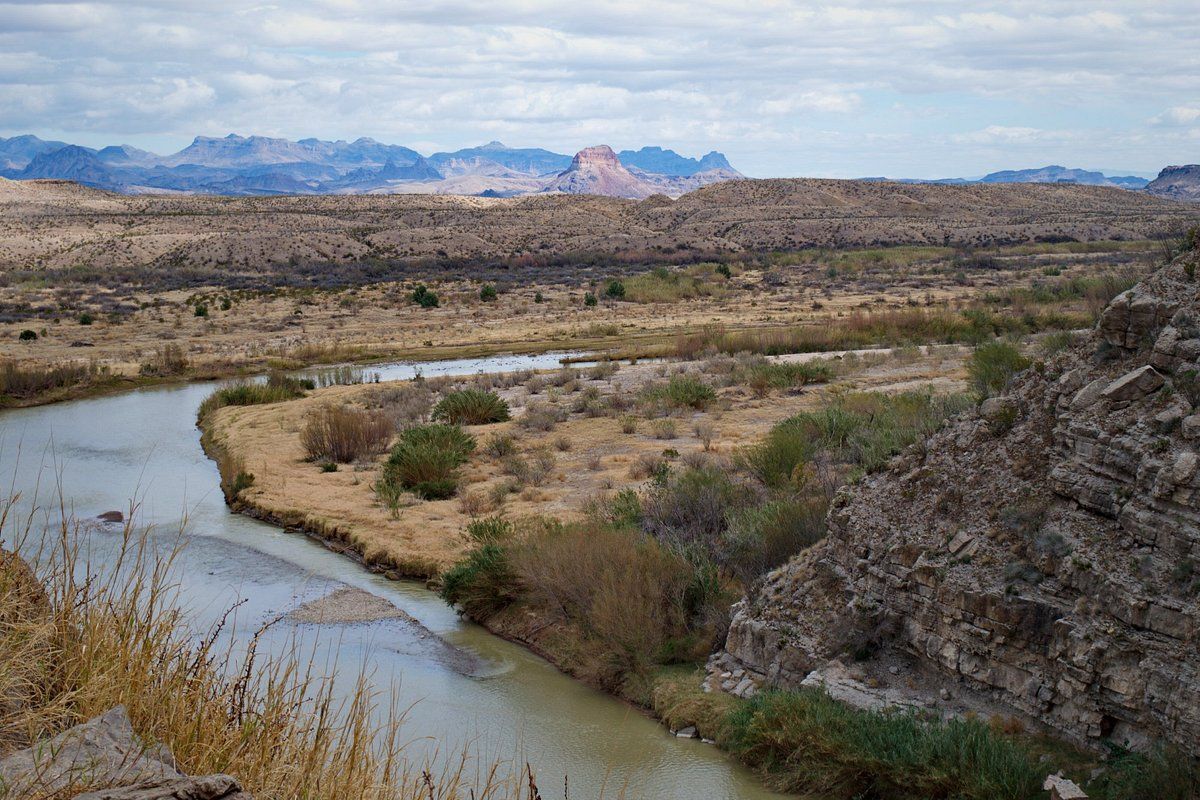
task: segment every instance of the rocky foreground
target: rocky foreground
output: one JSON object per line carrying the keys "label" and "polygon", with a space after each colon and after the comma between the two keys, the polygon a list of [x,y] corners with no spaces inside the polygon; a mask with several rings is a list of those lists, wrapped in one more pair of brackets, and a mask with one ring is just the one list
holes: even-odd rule
{"label": "rocky foreground", "polygon": [[994,398],[895,459],[889,469],[843,491],[833,503],[829,538],[768,576],[763,585],[736,608],[725,652],[712,660],[710,684],[745,696],[766,687],[822,683],[843,699],[868,707],[897,702],[954,709],[999,709],[1048,727],[1084,745],[1108,741],[1138,747],[1163,739],[1192,754],[1200,753],[1200,501],[1197,443],[1200,439],[1200,286],[1194,274],[1200,257],[1194,250],[1111,302],[1094,331],[1070,349],[1020,374],[1005,396]]}

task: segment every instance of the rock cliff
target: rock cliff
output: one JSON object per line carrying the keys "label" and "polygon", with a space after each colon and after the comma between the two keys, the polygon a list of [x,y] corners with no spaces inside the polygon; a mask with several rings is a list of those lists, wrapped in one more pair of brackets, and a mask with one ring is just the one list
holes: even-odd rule
{"label": "rock cliff", "polygon": [[[1136,747],[1161,738],[1200,754],[1200,482],[1197,449],[1200,444],[1200,284],[1194,275],[1200,255],[1192,251],[1113,300],[1086,339],[1018,376],[1005,397],[993,398],[894,459],[887,469],[843,490],[832,505],[829,537],[775,572],[735,609],[725,652],[713,660],[715,684],[744,695],[765,686],[794,687],[842,661],[906,659],[929,680],[907,679],[907,689],[949,685],[989,707],[1025,716],[1086,745],[1111,740]],[[887,697],[897,668],[884,669],[871,697]]]}

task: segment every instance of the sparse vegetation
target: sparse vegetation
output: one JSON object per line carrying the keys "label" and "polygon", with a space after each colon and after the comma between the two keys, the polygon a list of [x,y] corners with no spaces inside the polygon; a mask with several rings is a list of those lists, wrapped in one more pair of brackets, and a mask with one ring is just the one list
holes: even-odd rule
{"label": "sparse vegetation", "polygon": [[1017,374],[1028,367],[1031,363],[1016,346],[1008,342],[997,340],[979,345],[972,355],[968,364],[969,379],[972,387],[980,398],[984,398],[1003,393]]}
{"label": "sparse vegetation", "polygon": [[309,460],[332,462],[336,470],[336,463],[350,463],[381,452],[390,440],[393,430],[391,420],[381,412],[358,409],[350,406],[329,404],[322,406],[310,414],[300,435],[301,443]]}
{"label": "sparse vegetation", "polygon": [[197,415],[200,420],[220,408],[227,406],[239,406],[265,404],[285,401],[303,397],[306,391],[314,388],[312,383],[277,373],[270,375],[266,382],[258,383],[239,382],[216,390],[199,405]]}

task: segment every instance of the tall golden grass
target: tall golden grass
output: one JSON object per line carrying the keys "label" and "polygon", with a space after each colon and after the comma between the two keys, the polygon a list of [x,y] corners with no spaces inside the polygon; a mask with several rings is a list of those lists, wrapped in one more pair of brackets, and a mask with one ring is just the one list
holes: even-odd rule
{"label": "tall golden grass", "polygon": [[119,705],[126,705],[136,731],[147,741],[165,744],[188,774],[228,773],[237,777],[254,797],[266,800],[429,800],[534,798],[538,791],[530,769],[507,769],[502,762],[477,763],[465,752],[418,762],[406,758],[401,714],[392,697],[371,688],[362,673],[349,692],[335,691],[334,677],[294,646],[281,654],[264,652],[256,635],[244,657],[230,656],[218,625],[197,638],[176,604],[177,588],[171,576],[178,549],[164,552],[130,523],[125,526],[115,565],[90,564],[81,545],[81,529],[65,514],[44,534],[34,514],[18,514],[15,498],[0,505],[0,538],[36,563],[36,572],[14,555],[0,551],[0,752],[28,745]]}

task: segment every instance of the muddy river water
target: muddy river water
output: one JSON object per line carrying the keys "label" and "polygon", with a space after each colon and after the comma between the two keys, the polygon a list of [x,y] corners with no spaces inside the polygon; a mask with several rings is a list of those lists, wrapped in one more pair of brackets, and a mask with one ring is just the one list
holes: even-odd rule
{"label": "muddy river water", "polygon": [[[268,629],[262,646],[281,649],[302,642],[348,686],[361,669],[380,690],[397,692],[413,757],[468,749],[478,760],[498,759],[531,765],[547,798],[561,796],[566,775],[572,798],[617,797],[711,799],[776,797],[714,746],[672,736],[664,727],[617,700],[566,677],[542,659],[462,619],[420,583],[388,580],[311,540],[228,511],[218,487],[218,471],[200,448],[194,410],[215,384],[196,383],[0,413],[0,493],[21,492],[21,503],[56,503],[59,492],[80,521],[139,502],[138,518],[165,547],[182,535],[185,543],[175,568],[180,600],[197,631],[203,631],[239,602],[232,630],[233,646],[244,643],[263,623],[346,585],[385,598],[421,624],[400,618],[341,624],[282,621]],[[444,361],[418,365],[425,376],[555,367],[558,355]],[[119,546],[119,526],[88,526],[88,545],[101,563]],[[417,368],[401,364],[367,367],[387,381],[412,377]],[[467,669],[437,637],[467,653],[476,664]]]}

